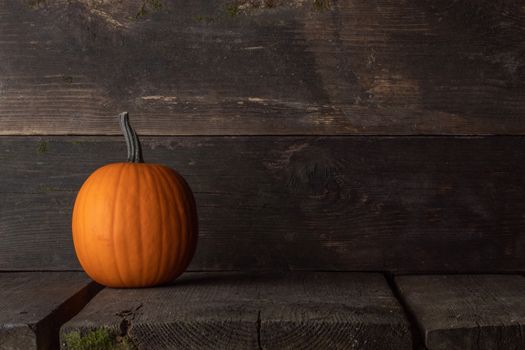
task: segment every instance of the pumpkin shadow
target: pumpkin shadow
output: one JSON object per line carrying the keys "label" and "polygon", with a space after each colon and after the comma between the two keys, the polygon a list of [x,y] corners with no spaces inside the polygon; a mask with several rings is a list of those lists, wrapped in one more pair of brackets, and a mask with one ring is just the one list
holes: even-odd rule
{"label": "pumpkin shadow", "polygon": [[222,272],[218,273],[208,272],[190,272],[182,275],[173,281],[157,287],[158,288],[168,288],[180,286],[212,286],[216,287],[221,285],[244,284],[248,284],[254,282],[258,274],[251,272]]}

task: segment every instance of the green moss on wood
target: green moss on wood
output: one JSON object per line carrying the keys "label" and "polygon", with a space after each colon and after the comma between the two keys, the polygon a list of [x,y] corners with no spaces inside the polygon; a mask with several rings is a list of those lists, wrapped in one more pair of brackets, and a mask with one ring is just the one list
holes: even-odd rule
{"label": "green moss on wood", "polygon": [[299,8],[307,6],[311,6],[314,11],[322,12],[323,11],[332,9],[332,0],[311,0],[309,1],[299,0],[249,0],[247,1],[235,1],[226,6],[226,13],[232,17],[242,14],[249,14],[255,10],[260,10],[280,8]]}
{"label": "green moss on wood", "polygon": [[40,192],[45,193],[49,193],[60,190],[57,188],[55,188],[51,186],[46,185],[42,185],[41,187],[40,185]]}
{"label": "green moss on wood", "polygon": [[135,15],[136,19],[140,18],[146,15],[151,12],[153,13],[158,11],[164,7],[164,4],[162,0],[143,0],[142,4],[140,8]]}
{"label": "green moss on wood", "polygon": [[234,17],[240,14],[240,10],[238,6],[234,4],[231,4],[226,6],[226,12],[230,17]]}
{"label": "green moss on wood", "polygon": [[28,2],[28,6],[33,9],[37,9],[43,7],[47,5],[47,0],[32,0]]}
{"label": "green moss on wood", "polygon": [[48,146],[47,142],[43,141],[41,141],[38,143],[37,150],[37,154],[41,154],[40,155],[44,154],[48,152]]}
{"label": "green moss on wood", "polygon": [[62,342],[67,350],[132,350],[136,349],[132,342],[126,337],[117,336],[113,331],[105,328],[101,328],[82,333],[75,331],[69,332],[63,335]]}
{"label": "green moss on wood", "polygon": [[198,22],[200,22],[209,23],[214,21],[214,18],[210,16],[206,16],[198,15],[199,16],[194,16],[194,20]]}
{"label": "green moss on wood", "polygon": [[313,5],[314,9],[317,11],[322,11],[329,10],[331,7],[331,1],[329,0],[314,0]]}

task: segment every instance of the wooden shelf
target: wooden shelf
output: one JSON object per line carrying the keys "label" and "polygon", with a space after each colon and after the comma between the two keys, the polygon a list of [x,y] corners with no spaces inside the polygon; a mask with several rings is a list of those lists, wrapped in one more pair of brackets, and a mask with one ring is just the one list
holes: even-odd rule
{"label": "wooden shelf", "polygon": [[105,334],[116,342],[130,342],[142,349],[301,349],[413,349],[409,324],[383,276],[379,274],[326,272],[328,273],[302,273],[247,275],[232,273],[186,273],[171,286],[158,288],[126,290],[105,289],[92,300],[83,311],[62,327],[61,336],[63,346],[72,339],[77,342],[79,334],[89,338],[96,334]]}
{"label": "wooden shelf", "polygon": [[82,272],[1,272],[0,280],[0,350],[56,349],[60,345],[62,349],[290,349],[330,349],[409,350],[425,348],[429,350],[459,349],[464,350],[525,349],[525,340],[522,336],[525,322],[525,277],[518,275],[424,275],[396,276],[389,284],[381,273],[332,272],[245,273],[235,272],[187,272],[172,284],[155,288],[133,289],[104,289],[89,280]]}

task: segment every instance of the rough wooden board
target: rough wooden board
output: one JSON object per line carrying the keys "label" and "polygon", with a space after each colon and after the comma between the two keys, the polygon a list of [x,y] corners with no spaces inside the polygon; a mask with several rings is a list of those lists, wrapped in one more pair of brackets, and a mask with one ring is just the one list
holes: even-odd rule
{"label": "rough wooden board", "polygon": [[123,110],[131,111],[139,133],[171,135],[194,134],[480,134],[523,134],[525,130],[525,46],[523,41],[525,14],[519,1],[483,1],[411,0],[400,3],[396,0],[312,1],[254,1],[250,3],[273,3],[273,8],[249,8],[249,1],[218,0],[180,1],[125,1],[51,0],[43,1],[1,0],[0,8],[0,134],[119,134],[117,125],[111,122],[110,117]]}
{"label": "rough wooden board", "polygon": [[428,276],[405,276],[397,277],[396,282],[400,290],[402,297],[417,320],[425,338],[426,345],[429,350],[454,350],[525,349],[525,339],[523,335],[525,331],[525,277],[517,275],[430,275]]}
{"label": "rough wooden board", "polygon": [[257,309],[253,302],[256,290],[251,276],[228,274],[187,273],[178,280],[174,286],[144,289],[104,289],[75,317],[61,328],[62,346],[71,336],[71,332],[85,334],[98,329],[108,329],[113,333],[124,337],[128,336],[132,342],[140,348],[165,349],[171,347],[184,349],[189,348],[251,348],[257,345]]}
{"label": "rough wooden board", "polygon": [[7,270],[61,270],[80,269],[75,254],[71,237],[71,213],[76,192],[52,192],[40,194],[34,193],[29,194],[21,193],[0,193],[0,240],[4,243],[0,243],[0,269]]}
{"label": "rough wooden board", "polygon": [[[319,137],[158,137],[143,139],[145,161],[164,163],[176,169],[186,177],[195,192],[200,218],[200,241],[191,270],[278,269],[282,270],[457,271],[521,271],[525,269],[524,194],[525,163],[523,159],[525,139],[521,137]],[[78,268],[71,244],[70,214],[76,191],[90,173],[103,164],[124,159],[125,145],[120,137],[5,137],[0,140],[2,175],[0,179],[0,269],[55,269]]]}
{"label": "rough wooden board", "polygon": [[0,278],[0,349],[4,350],[55,349],[58,345],[58,330],[60,326],[78,312],[87,301],[101,288],[91,281],[85,274],[77,272],[2,272]]}
{"label": "rough wooden board", "polygon": [[261,310],[260,341],[262,348],[269,349],[412,349],[409,325],[403,314],[403,310],[394,297],[383,276],[376,274],[332,272],[328,273],[295,273],[259,278],[258,296],[264,304]]}
{"label": "rough wooden board", "polygon": [[204,349],[231,348],[239,349],[330,348],[359,349],[411,349],[411,341],[407,322],[400,307],[382,276],[378,274],[348,273],[294,273],[282,275],[269,274],[254,276],[232,273],[186,273],[171,286],[153,289],[127,290],[106,289],[98,295],[75,317],[63,326],[61,332],[62,346],[72,333],[85,335],[96,330],[106,329],[116,333],[141,349],[162,349],[181,348]]}

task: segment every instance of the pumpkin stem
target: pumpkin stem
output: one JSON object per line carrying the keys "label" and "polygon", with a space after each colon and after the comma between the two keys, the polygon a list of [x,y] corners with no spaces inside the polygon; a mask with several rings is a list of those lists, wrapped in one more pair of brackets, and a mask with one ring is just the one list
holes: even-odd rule
{"label": "pumpkin stem", "polygon": [[119,116],[119,121],[121,129],[124,135],[127,147],[127,158],[128,162],[143,163],[143,158],[142,154],[141,145],[137,135],[135,131],[131,126],[129,122],[129,116],[128,112],[122,112]]}

